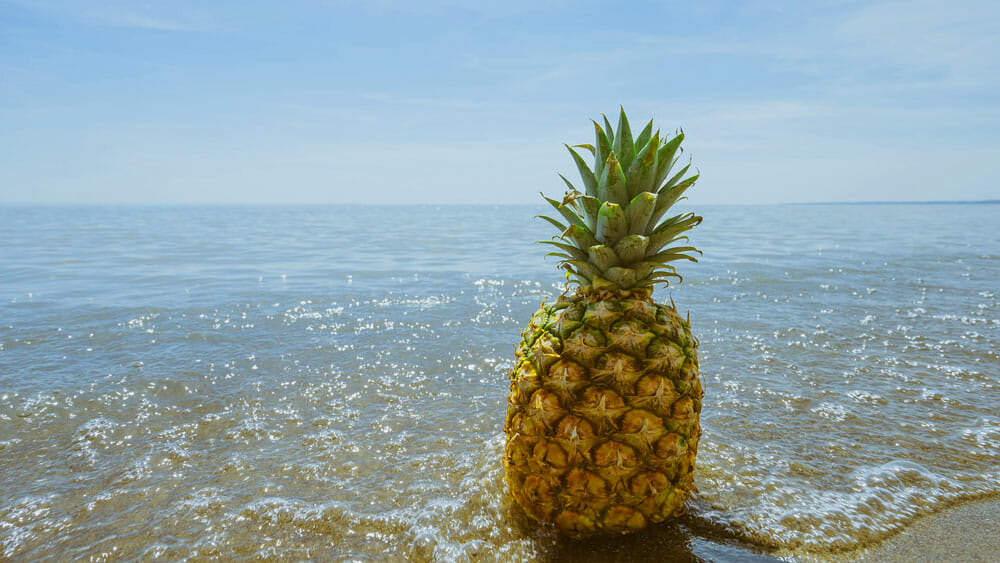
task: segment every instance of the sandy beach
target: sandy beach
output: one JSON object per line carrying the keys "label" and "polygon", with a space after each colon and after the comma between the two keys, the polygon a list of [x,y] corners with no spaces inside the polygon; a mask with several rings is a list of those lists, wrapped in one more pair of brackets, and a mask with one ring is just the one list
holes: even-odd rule
{"label": "sandy beach", "polygon": [[[701,535],[697,532],[686,542],[683,550],[673,546],[667,553],[680,556],[677,560],[743,562],[766,561],[829,561],[866,563],[921,562],[1000,562],[1000,499],[988,498],[958,504],[939,512],[919,518],[901,531],[872,547],[852,551],[826,554],[794,555],[781,552],[771,552],[733,540],[726,541],[714,536]],[[615,560],[613,551],[610,557],[605,559]],[[647,560],[655,560],[651,552]]]}
{"label": "sandy beach", "polygon": [[879,546],[851,555],[853,560],[868,562],[935,562],[939,561],[986,562],[1000,561],[1000,500],[995,498],[957,505],[944,511],[918,519],[897,535],[891,537]]}

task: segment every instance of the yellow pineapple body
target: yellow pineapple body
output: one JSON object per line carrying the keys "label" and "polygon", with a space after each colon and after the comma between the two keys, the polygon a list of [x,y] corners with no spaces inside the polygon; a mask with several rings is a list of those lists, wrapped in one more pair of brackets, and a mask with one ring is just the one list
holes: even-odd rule
{"label": "yellow pineapple body", "polygon": [[698,375],[697,341],[673,306],[653,303],[648,290],[626,291],[584,291],[542,306],[531,319],[517,350],[508,399],[504,461],[505,474],[512,496],[532,519],[553,522],[560,531],[577,537],[600,533],[626,533],[680,514],[693,484],[694,463],[700,434],[699,417],[703,392]]}

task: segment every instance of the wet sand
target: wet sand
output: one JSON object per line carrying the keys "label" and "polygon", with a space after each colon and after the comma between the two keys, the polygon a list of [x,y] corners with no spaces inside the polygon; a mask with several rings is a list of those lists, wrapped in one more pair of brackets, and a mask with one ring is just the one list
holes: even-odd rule
{"label": "wet sand", "polygon": [[847,552],[794,555],[757,546],[702,527],[694,521],[686,518],[677,523],[657,526],[638,534],[610,539],[560,542],[544,561],[566,561],[594,562],[695,561],[742,562],[787,561],[827,561],[869,563],[916,562],[1000,562],[1000,499],[989,499],[960,504],[914,521],[901,532],[870,548]]}
{"label": "wet sand", "polygon": [[560,539],[540,560],[546,563],[645,563],[714,561],[740,563],[777,562],[782,560],[768,553],[766,549],[736,538],[729,537],[723,532],[709,528],[692,518],[683,517],[677,521],[656,525],[639,532],[618,537],[599,537],[582,540]]}
{"label": "wet sand", "polygon": [[942,512],[918,519],[901,532],[863,554],[859,553],[857,560],[867,562],[935,562],[944,561],[967,562],[1000,562],[1000,499],[990,499],[957,505]]}

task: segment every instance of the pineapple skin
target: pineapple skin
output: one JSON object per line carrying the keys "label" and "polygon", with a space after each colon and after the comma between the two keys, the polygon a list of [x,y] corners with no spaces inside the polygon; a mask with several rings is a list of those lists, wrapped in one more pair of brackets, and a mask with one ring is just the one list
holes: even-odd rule
{"label": "pineapple skin", "polygon": [[559,532],[572,537],[628,533],[682,514],[686,497],[694,489],[693,472],[701,430],[699,421],[703,392],[698,370],[697,341],[673,305],[654,303],[649,290],[581,291],[573,296],[562,296],[553,304],[542,303],[522,334],[510,380],[505,431],[504,469],[511,495],[531,519],[553,523]]}

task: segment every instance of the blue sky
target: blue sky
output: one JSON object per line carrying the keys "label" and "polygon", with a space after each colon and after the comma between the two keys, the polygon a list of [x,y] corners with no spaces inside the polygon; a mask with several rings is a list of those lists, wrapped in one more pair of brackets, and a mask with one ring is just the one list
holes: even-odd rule
{"label": "blue sky", "polygon": [[557,196],[564,190],[556,172],[575,173],[562,143],[591,142],[591,119],[624,107],[638,127],[650,118],[665,131],[685,128],[687,152],[703,174],[690,203],[763,203],[860,200],[1000,199],[1000,4],[993,2],[720,2],[458,1],[120,2],[0,0],[0,202],[212,203],[536,203],[539,190]]}

